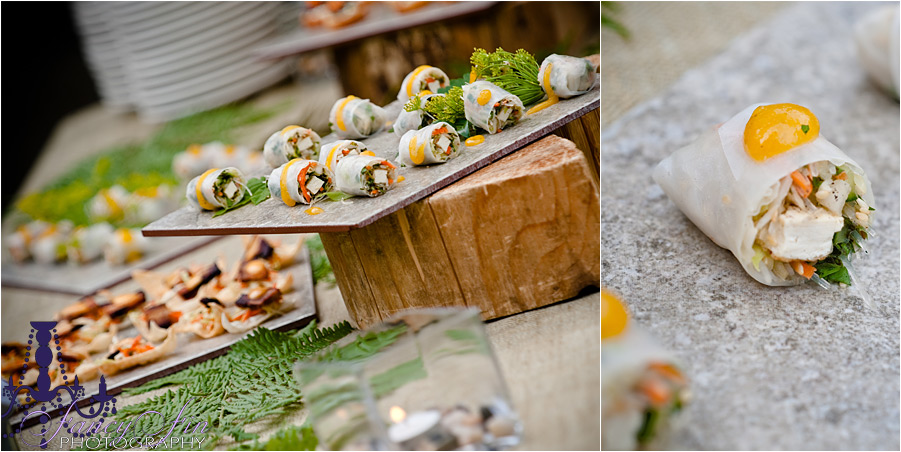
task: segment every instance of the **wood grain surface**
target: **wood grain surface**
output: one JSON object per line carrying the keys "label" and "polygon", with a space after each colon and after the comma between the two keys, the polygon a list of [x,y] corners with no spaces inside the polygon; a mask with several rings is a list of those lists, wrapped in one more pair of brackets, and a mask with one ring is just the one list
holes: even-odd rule
{"label": "wood grain surface", "polygon": [[359,325],[368,326],[390,317],[394,312],[413,307],[468,306],[480,308],[485,319],[497,318],[532,309],[576,296],[586,286],[599,286],[599,208],[598,189],[591,166],[582,152],[570,141],[551,135],[463,179],[431,196],[377,221],[366,228],[346,232],[322,233],[321,237],[349,312]]}

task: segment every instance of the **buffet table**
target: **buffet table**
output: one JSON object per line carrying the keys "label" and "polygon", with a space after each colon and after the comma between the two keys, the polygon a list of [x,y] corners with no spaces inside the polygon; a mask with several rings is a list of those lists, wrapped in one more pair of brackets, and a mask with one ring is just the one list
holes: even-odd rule
{"label": "buffet table", "polygon": [[[668,449],[777,450],[808,449],[859,450],[897,450],[899,446],[898,273],[899,261],[899,104],[872,84],[858,62],[851,33],[855,21],[880,4],[852,3],[788,5],[625,4],[619,16],[635,38],[630,42],[604,31],[602,212],[603,284],[619,293],[635,320],[680,358],[694,395],[663,447]],[[655,165],[667,155],[693,141],[703,131],[756,102],[781,102],[804,104],[820,117],[822,134],[858,161],[870,177],[877,202],[876,235],[869,243],[870,253],[855,264],[879,310],[867,310],[853,287],[824,290],[814,284],[786,288],[763,286],[748,276],[731,253],[717,246],[685,217],[650,176]],[[702,64],[644,91],[648,96],[636,101],[630,74],[646,73],[648,62],[681,61],[686,58]],[[663,46],[652,43],[659,26],[678,22],[684,30]],[[756,15],[761,22],[749,31],[741,25]],[[702,40],[688,30],[703,30],[711,35]],[[700,48],[709,51],[704,58],[692,57]]]}
{"label": "buffet table", "polygon": [[[597,449],[599,445],[599,351],[598,294],[589,290],[568,301],[489,323],[488,332],[509,387],[513,404],[523,421],[524,439],[520,447],[526,449]],[[4,288],[3,311],[4,340],[20,338],[29,331],[24,319],[33,319],[36,312],[53,312],[75,300],[70,296],[18,289]],[[319,284],[316,288],[316,304],[321,325],[326,326],[349,318],[340,294],[334,286]],[[219,254],[221,247],[234,246],[235,238],[228,238],[181,257],[185,261],[207,261]],[[325,88],[321,86],[292,87],[286,95],[283,86],[279,95],[300,99],[316,96],[315,92],[334,92],[333,88]],[[75,149],[60,146],[46,150],[45,160],[52,161],[53,153],[88,153],[92,147]],[[255,130],[247,131],[248,143],[256,143],[272,125],[267,122]],[[140,396],[119,396],[121,407],[166,391],[159,390]],[[282,425],[259,425],[264,438]],[[70,133],[66,125],[78,122],[70,118],[56,134]],[[299,425],[307,413],[303,410],[291,421]],[[106,131],[101,127],[94,132],[100,138]],[[293,120],[282,117],[271,119],[287,123]],[[111,291],[125,290],[125,286],[114,286]],[[271,100],[273,96],[264,95],[258,101]],[[563,135],[573,132],[559,131]],[[220,218],[224,219],[240,210]]]}

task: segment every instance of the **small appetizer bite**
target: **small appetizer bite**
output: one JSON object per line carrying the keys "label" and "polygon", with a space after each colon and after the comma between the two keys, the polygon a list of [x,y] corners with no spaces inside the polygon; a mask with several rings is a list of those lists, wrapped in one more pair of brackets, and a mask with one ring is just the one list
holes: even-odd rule
{"label": "small appetizer bite", "polygon": [[653,442],[667,426],[670,420],[690,399],[687,381],[680,370],[672,353],[660,347],[653,339],[630,318],[619,298],[602,289],[601,326],[602,397],[602,426],[601,437],[603,450],[659,449]]}
{"label": "small appetizer bite", "polygon": [[383,194],[392,188],[397,180],[396,173],[396,166],[383,158],[366,155],[354,155],[343,158],[338,164],[335,172],[338,190],[351,195],[375,197]]}
{"label": "small appetizer bite", "polygon": [[31,242],[30,253],[35,261],[42,264],[51,264],[67,259],[66,243],[73,228],[72,222],[66,221],[61,221],[45,229],[36,237]]}
{"label": "small appetizer bite", "polygon": [[324,146],[318,160],[319,164],[324,166],[334,172],[338,161],[349,155],[357,155],[369,151],[365,144],[359,141],[351,140],[340,140]]}
{"label": "small appetizer bite", "polygon": [[270,194],[275,199],[279,199],[290,207],[299,203],[310,204],[324,197],[327,192],[334,186],[334,175],[327,167],[314,161],[301,159],[294,159],[289,162],[273,170],[269,176],[267,182]]}
{"label": "small appetizer bite", "polygon": [[518,97],[487,81],[477,81],[463,86],[464,111],[466,119],[474,125],[487,131],[491,134],[497,133],[519,121],[523,113],[523,103]]}
{"label": "small appetizer bite", "polygon": [[104,246],[114,232],[114,228],[107,223],[99,223],[86,227],[80,226],[75,229],[70,237],[66,247],[69,262],[74,264],[90,262],[102,256]]}
{"label": "small appetizer bite", "polygon": [[34,239],[41,236],[44,231],[51,227],[51,224],[39,220],[35,220],[23,225],[19,226],[14,233],[6,237],[5,241],[8,250],[12,258],[17,262],[22,262],[32,257],[30,249]]}
{"label": "small appetizer bite", "polygon": [[386,115],[385,110],[366,99],[361,99],[351,95],[336,101],[329,114],[329,124],[331,131],[341,138],[346,139],[356,139],[368,137],[382,130],[386,122]]}
{"label": "small appetizer bite", "polygon": [[280,166],[295,158],[314,160],[318,159],[321,145],[321,138],[315,131],[295,125],[289,125],[271,135],[264,144],[263,152],[265,161],[270,167],[275,168]]}
{"label": "small appetizer bite", "polygon": [[820,135],[819,121],[809,109],[793,104],[759,105],[749,107],[720,126],[705,133],[695,142],[675,152],[660,163],[653,173],[654,179],[685,215],[718,245],[731,251],[749,275],[763,284],[774,286],[797,285],[812,279],[822,285],[829,283],[858,284],[849,259],[863,248],[872,220],[874,200],[869,181],[861,167],[846,154]]}
{"label": "small appetizer bite", "polygon": [[451,125],[445,122],[437,122],[421,129],[405,133],[398,145],[398,162],[405,166],[429,165],[435,163],[443,163],[459,154],[462,148],[459,135]]}
{"label": "small appetizer bite", "polygon": [[114,350],[105,358],[96,363],[98,370],[108,376],[136,366],[146,364],[160,359],[174,351],[177,346],[177,335],[175,329],[169,329],[164,341],[158,345],[154,345],[140,335],[122,340],[113,346]]}
{"label": "small appetizer bite", "polygon": [[400,112],[393,124],[393,131],[398,137],[402,137],[407,131],[420,129],[433,123],[436,119],[428,112],[427,107],[430,102],[435,99],[444,97],[446,94],[432,94],[427,91],[422,91],[404,105],[404,109]]}
{"label": "small appetizer bite", "polygon": [[899,51],[899,41],[901,37],[899,33],[899,6],[896,4],[876,9],[869,13],[854,25],[854,36],[859,60],[871,79],[882,89],[897,99],[899,95],[899,83],[901,79],[899,75]]}
{"label": "small appetizer bite", "polygon": [[538,82],[547,97],[545,101],[536,105],[529,110],[529,114],[539,111],[558,102],[559,98],[568,98],[583,94],[589,91],[594,84],[596,77],[595,67],[587,59],[563,55],[551,54],[542,62],[538,74]]}
{"label": "small appetizer bite", "polygon": [[221,169],[214,168],[207,171],[191,180],[187,185],[186,196],[192,206],[198,209],[211,211],[233,206],[242,200],[245,195],[246,187],[246,180],[241,171],[233,167],[229,167]]}
{"label": "small appetizer bite", "polygon": [[241,295],[232,307],[227,308],[221,315],[222,325],[227,332],[234,333],[242,333],[254,328],[272,316],[285,310],[293,308],[293,306],[283,306],[282,292],[276,287],[257,287]]}
{"label": "small appetizer bite", "polygon": [[427,90],[433,93],[437,93],[439,89],[449,85],[449,78],[441,69],[427,65],[423,65],[418,67],[406,75],[402,82],[397,98],[400,102],[405,102],[411,97]]}
{"label": "small appetizer bite", "polygon": [[103,252],[104,258],[110,265],[120,265],[138,260],[150,249],[150,241],[142,235],[140,229],[136,229],[120,228],[113,234],[103,247]]}
{"label": "small appetizer bite", "polygon": [[113,186],[99,190],[95,196],[88,202],[88,208],[89,218],[95,222],[107,221],[114,222],[120,221],[124,218],[125,208],[128,202],[129,192],[119,185],[113,185]]}

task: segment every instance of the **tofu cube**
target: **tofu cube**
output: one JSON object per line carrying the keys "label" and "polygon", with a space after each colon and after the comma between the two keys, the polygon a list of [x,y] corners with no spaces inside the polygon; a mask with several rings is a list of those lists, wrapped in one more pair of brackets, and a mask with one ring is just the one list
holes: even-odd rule
{"label": "tofu cube", "polygon": [[388,175],[387,177],[388,171],[386,170],[382,170],[378,169],[373,171],[374,181],[378,184],[388,184]]}
{"label": "tofu cube", "polygon": [[319,189],[325,184],[320,178],[316,177],[311,177],[309,181],[307,182],[306,187],[310,194],[314,194],[318,193]]}
{"label": "tofu cube", "polygon": [[832,252],[833,246],[832,240],[835,233],[841,230],[844,224],[843,217],[822,208],[811,211],[793,207],[775,218],[762,236],[765,244],[769,249],[774,259],[787,262],[799,260],[804,261],[816,261],[824,258]]}
{"label": "tofu cube", "polygon": [[840,214],[847,199],[851,191],[851,186],[846,181],[837,179],[822,183],[815,196],[820,205],[825,208],[836,214]]}
{"label": "tofu cube", "polygon": [[446,135],[442,135],[439,139],[437,143],[437,146],[442,153],[446,151],[450,145],[451,141]]}
{"label": "tofu cube", "polygon": [[233,182],[229,182],[227,186],[225,187],[224,192],[227,198],[232,199],[233,199],[235,194],[237,193],[238,189],[237,185],[232,181]]}
{"label": "tofu cube", "polygon": [[313,144],[313,143],[310,137],[305,137],[305,138],[297,143],[297,148],[298,150],[302,150],[310,148]]}

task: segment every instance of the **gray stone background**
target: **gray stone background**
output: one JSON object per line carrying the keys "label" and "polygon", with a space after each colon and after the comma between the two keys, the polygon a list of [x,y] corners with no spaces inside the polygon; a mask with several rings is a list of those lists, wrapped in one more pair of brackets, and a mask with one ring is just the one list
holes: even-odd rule
{"label": "gray stone background", "polygon": [[[636,320],[681,357],[695,396],[664,446],[673,449],[828,449],[899,450],[899,437],[899,103],[873,86],[857,61],[851,26],[868,12],[887,3],[806,3],[787,5],[737,37],[717,56],[689,71],[666,91],[611,122],[603,99],[602,164],[602,283],[620,294]],[[869,241],[870,253],[855,265],[880,310],[867,310],[853,288],[825,290],[812,283],[792,288],[766,287],[748,276],[730,252],[715,245],[686,218],[651,179],[652,168],[668,154],[694,140],[704,130],[756,102],[794,102],[809,107],[821,121],[821,134],[858,161],[869,176],[877,199],[876,236]],[[602,65],[606,66],[608,50],[618,45],[606,32],[603,36]],[[602,81],[602,99],[614,90]],[[631,4],[624,4],[626,18]]]}

